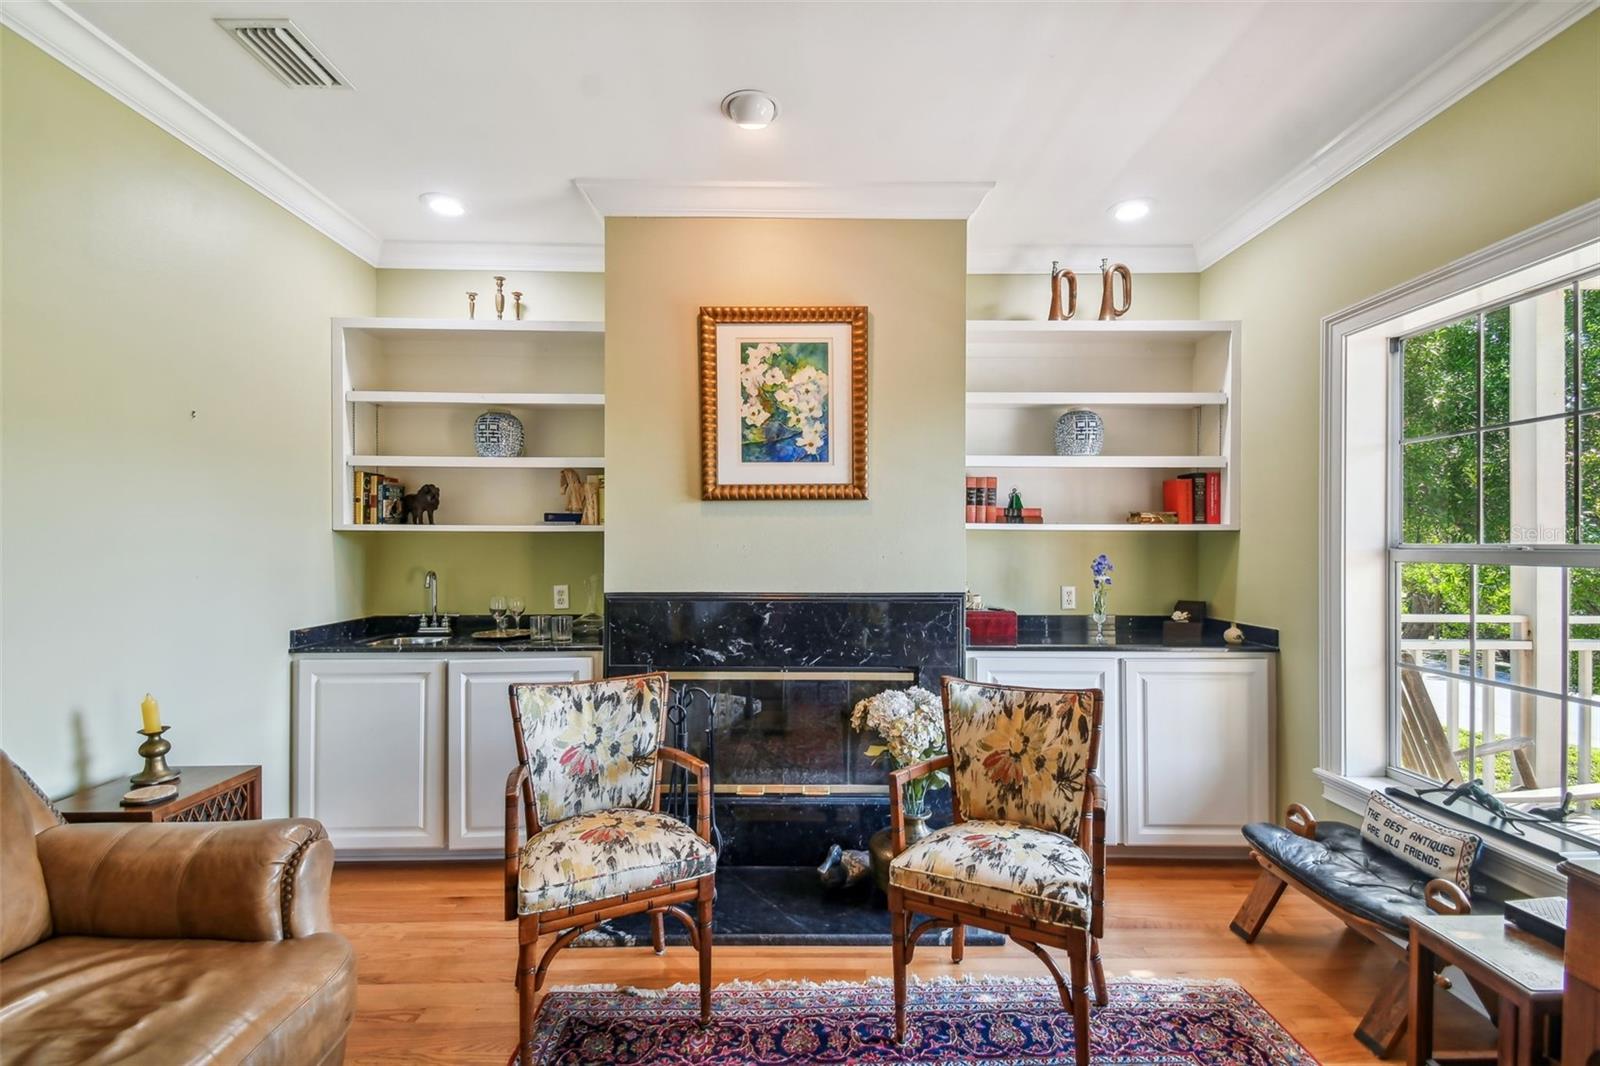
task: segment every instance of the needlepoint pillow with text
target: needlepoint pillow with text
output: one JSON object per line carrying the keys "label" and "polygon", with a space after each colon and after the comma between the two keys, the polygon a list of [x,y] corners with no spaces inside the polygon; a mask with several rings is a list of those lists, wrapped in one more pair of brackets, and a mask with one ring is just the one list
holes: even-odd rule
{"label": "needlepoint pillow with text", "polygon": [[1375,791],[1370,794],[1363,822],[1363,839],[1373,846],[1387,852],[1430,877],[1451,881],[1465,894],[1471,896],[1471,868],[1482,844],[1481,836],[1439,823],[1407,809],[1381,793]]}

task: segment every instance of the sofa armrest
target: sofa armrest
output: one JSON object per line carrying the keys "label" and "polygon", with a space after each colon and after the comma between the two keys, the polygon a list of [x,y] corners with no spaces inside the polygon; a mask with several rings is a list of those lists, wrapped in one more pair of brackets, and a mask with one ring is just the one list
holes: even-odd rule
{"label": "sofa armrest", "polygon": [[52,827],[36,837],[56,934],[156,939],[168,938],[267,941],[301,937],[333,930],[329,902],[333,849],[320,823],[305,818],[233,823],[81,823]]}

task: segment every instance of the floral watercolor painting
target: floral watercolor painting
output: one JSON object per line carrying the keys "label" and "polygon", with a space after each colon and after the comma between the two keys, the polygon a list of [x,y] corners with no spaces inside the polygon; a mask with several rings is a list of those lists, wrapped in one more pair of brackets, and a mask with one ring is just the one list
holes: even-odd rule
{"label": "floral watercolor painting", "polygon": [[742,341],[739,346],[741,459],[749,463],[828,463],[831,443],[829,397],[830,344],[826,341]]}

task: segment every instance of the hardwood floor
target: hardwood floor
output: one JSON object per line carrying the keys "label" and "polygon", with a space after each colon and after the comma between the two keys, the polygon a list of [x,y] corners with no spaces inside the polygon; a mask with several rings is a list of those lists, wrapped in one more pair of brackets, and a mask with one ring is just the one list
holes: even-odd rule
{"label": "hardwood floor", "polygon": [[[333,906],[336,922],[357,948],[360,970],[358,1008],[346,1061],[358,1063],[492,1064],[502,1066],[515,1041],[515,926],[501,920],[501,873],[496,863],[340,864],[333,875]],[[1256,877],[1251,863],[1112,863],[1108,873],[1108,933],[1103,946],[1108,975],[1227,977],[1239,982],[1325,1065],[1369,1066],[1376,1060],[1350,1036],[1392,963],[1313,904],[1288,891],[1256,944],[1248,946],[1228,931],[1228,923]],[[715,979],[859,979],[890,974],[889,948],[716,948]],[[599,982],[659,986],[695,979],[694,954],[682,947],[658,958],[647,948],[565,950],[552,965],[551,985]],[[920,949],[911,970],[921,976],[960,973],[1044,975],[1037,961],[1020,948],[968,948],[965,962],[957,968],[939,950]],[[1493,1040],[1487,1025],[1448,995],[1441,998],[1441,1047],[1484,1046]]]}

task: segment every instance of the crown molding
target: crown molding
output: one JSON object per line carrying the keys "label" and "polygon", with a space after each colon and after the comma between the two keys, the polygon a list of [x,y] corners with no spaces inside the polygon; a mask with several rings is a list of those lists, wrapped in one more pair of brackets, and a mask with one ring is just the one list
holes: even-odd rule
{"label": "crown molding", "polygon": [[987,248],[968,245],[968,274],[1035,274],[1048,272],[1050,263],[1057,262],[1079,274],[1099,272],[1101,259],[1125,264],[1136,273],[1192,273],[1198,270],[1194,247],[1185,244],[1147,245],[1121,244],[1096,245],[1084,244],[1063,245],[1018,245]]}
{"label": "crown molding", "polygon": [[1408,82],[1372,111],[1367,113],[1211,235],[1195,243],[1196,268],[1205,270],[1319,195],[1599,6],[1600,0],[1556,2],[1532,0],[1514,6]]}
{"label": "crown molding", "polygon": [[721,217],[725,218],[967,220],[994,187],[994,182],[921,182],[834,184],[775,182],[668,182],[579,178],[573,182],[600,217]]}
{"label": "crown molding", "polygon": [[222,119],[57,0],[8,0],[0,6],[0,22],[58,61],[369,264],[376,264],[382,244],[377,236]]}
{"label": "crown molding", "polygon": [[387,241],[383,243],[375,266],[387,269],[488,270],[570,272],[604,272],[604,245],[596,244]]}

